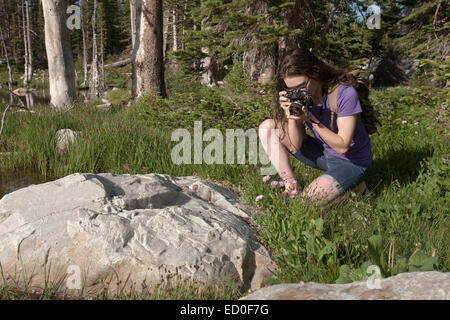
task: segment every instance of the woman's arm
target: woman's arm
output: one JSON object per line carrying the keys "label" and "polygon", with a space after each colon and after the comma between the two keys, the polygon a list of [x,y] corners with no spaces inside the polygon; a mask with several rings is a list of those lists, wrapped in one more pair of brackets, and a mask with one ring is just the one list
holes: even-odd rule
{"label": "woman's arm", "polygon": [[291,151],[296,151],[301,148],[304,137],[306,136],[305,125],[306,116],[304,114],[300,116],[296,116],[290,115],[289,107],[291,102],[284,95],[288,92],[284,91],[279,92],[280,97],[279,99],[280,103],[280,107],[284,110],[287,120],[288,118],[287,130],[284,126],[283,129],[287,131],[287,137],[283,138],[282,143]]}
{"label": "woman's arm", "polygon": [[301,147],[306,134],[305,127],[303,121],[300,120],[288,119],[288,136],[289,134],[288,143],[288,147],[290,151],[296,151],[300,149]]}
{"label": "woman's arm", "polygon": [[[346,116],[337,118],[337,125],[339,129],[337,134],[332,131],[325,126],[321,123],[311,114],[314,121],[310,123],[315,128],[317,132],[328,145],[338,153],[342,155],[346,153],[350,146],[354,133],[356,126],[357,119],[357,115]],[[319,122],[317,124],[313,122]]]}

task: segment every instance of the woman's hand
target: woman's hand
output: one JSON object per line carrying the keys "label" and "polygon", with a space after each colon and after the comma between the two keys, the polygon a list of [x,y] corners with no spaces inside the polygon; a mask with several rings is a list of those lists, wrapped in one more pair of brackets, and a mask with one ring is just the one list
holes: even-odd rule
{"label": "woman's hand", "polygon": [[280,102],[280,106],[284,111],[287,118],[287,119],[300,120],[303,122],[308,119],[304,113],[303,115],[299,117],[299,116],[290,115],[289,108],[289,107],[291,103],[289,99],[283,96],[283,95],[287,93],[286,91],[280,91],[279,94],[280,95],[279,100]]}
{"label": "woman's hand", "polygon": [[306,120],[311,122],[314,123],[319,123],[319,120],[310,112],[308,110],[304,105],[302,108],[303,113],[306,117]]}

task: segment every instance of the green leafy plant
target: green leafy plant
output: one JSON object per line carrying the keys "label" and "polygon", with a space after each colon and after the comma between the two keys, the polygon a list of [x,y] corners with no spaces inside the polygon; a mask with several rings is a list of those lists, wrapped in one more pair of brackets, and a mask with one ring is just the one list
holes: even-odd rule
{"label": "green leafy plant", "polygon": [[368,239],[368,250],[369,260],[364,262],[359,268],[352,268],[348,265],[342,265],[340,268],[340,273],[339,277],[336,281],[337,284],[342,284],[357,281],[364,281],[369,279],[374,274],[369,267],[372,265],[378,266],[381,278],[389,277],[404,272],[431,271],[435,269],[438,262],[437,257],[428,255],[422,252],[418,248],[411,254],[406,254],[406,256],[398,256],[396,262],[394,262],[394,241],[391,240],[388,251],[388,258],[386,262],[385,247],[385,240],[379,235],[374,235]]}
{"label": "green leafy plant", "polygon": [[[295,236],[292,234],[281,244],[279,252],[275,254],[276,259],[284,268],[288,270],[290,274],[296,274],[304,264],[315,266],[319,265],[326,266],[330,266],[336,263],[337,256],[336,251],[336,245],[334,242],[327,239],[324,234],[324,222],[322,218],[317,218],[310,221],[306,228],[299,236]],[[289,221],[281,222],[281,228],[286,233],[288,233],[290,229],[290,225]]]}

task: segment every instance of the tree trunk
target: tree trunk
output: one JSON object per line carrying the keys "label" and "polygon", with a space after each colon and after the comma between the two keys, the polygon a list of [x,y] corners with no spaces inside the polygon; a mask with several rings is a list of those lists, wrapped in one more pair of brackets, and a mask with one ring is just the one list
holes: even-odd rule
{"label": "tree trunk", "polygon": [[[201,84],[205,86],[211,87],[217,85],[217,65],[214,57],[209,56],[209,47],[201,47],[201,51],[207,55],[200,60],[200,65],[202,70],[201,77]],[[206,18],[204,18],[201,23],[201,30],[207,30],[211,28],[210,26],[206,26]]]}
{"label": "tree trunk", "polygon": [[176,7],[174,7],[172,11],[172,24],[173,46],[172,50],[175,51],[178,49],[177,34],[177,16]]}
{"label": "tree trunk", "polygon": [[29,92],[28,91],[25,95],[26,103],[27,108],[30,110],[32,110],[34,107],[34,98],[33,93]]}
{"label": "tree trunk", "polygon": [[184,39],[185,33],[186,17],[186,13],[188,9],[188,2],[189,1],[185,0],[185,4],[183,14],[182,34],[182,40],[181,47],[183,51],[185,48],[185,37]]}
{"label": "tree trunk", "polygon": [[26,25],[26,16],[24,8],[24,4],[22,0],[21,4],[22,20],[22,30],[24,46],[24,69],[23,82],[24,86],[27,86],[28,82],[28,69],[29,71],[28,64],[28,56],[29,58],[28,51],[28,43],[26,31],[27,30]]}
{"label": "tree trunk", "polygon": [[[304,32],[309,31],[308,24],[314,24],[307,17],[308,9],[310,9],[312,5],[311,0],[304,0],[300,1],[295,1],[295,5],[293,9],[285,12],[282,17],[280,24],[287,25],[289,31],[295,29],[308,30]],[[282,62],[282,59],[286,56],[287,52],[293,49],[297,48],[301,45],[298,41],[298,37],[287,36],[283,36],[276,47],[276,66],[277,66],[276,70],[278,70]]]}
{"label": "tree trunk", "polygon": [[84,77],[83,82],[81,85],[81,87],[85,88],[87,85],[88,72],[87,63],[87,59],[88,59],[87,55],[86,38],[86,34],[84,26],[84,18],[82,14],[82,10],[80,10],[81,14],[81,29],[82,35],[83,55],[83,65]]}
{"label": "tree trunk", "polygon": [[69,30],[66,26],[66,10],[69,3],[67,0],[42,0],[45,24],[45,40],[48,63],[50,93],[51,99],[50,103],[54,108],[59,109],[72,104],[76,99],[76,95],[74,77],[74,69]]}
{"label": "tree trunk", "polygon": [[[177,6],[176,3],[172,11],[172,31],[173,41],[172,46],[173,44],[172,50],[174,51],[178,50],[178,42],[177,23],[177,17],[178,19],[177,10]],[[174,59],[173,64],[173,68],[178,69],[179,66],[176,60],[177,59]]]}
{"label": "tree trunk", "polygon": [[97,4],[97,0],[94,0],[94,8],[92,18],[92,50],[91,76],[89,84],[89,91],[91,97],[99,97],[99,81],[98,60],[96,32],[96,16]]}
{"label": "tree trunk", "polygon": [[168,49],[168,34],[169,16],[169,10],[165,9],[163,15],[163,58],[165,62]]}
{"label": "tree trunk", "polygon": [[[14,53],[14,57],[15,63],[16,69],[19,64],[20,47],[18,42],[14,42],[14,49],[15,47]],[[20,18],[20,8],[18,4],[17,5],[17,32],[20,36],[21,25]],[[15,46],[17,45],[18,47]]]}
{"label": "tree trunk", "polygon": [[135,99],[137,81],[136,76],[136,57],[138,48],[138,44],[136,42],[137,28],[140,26],[137,20],[137,16],[140,16],[141,4],[141,0],[130,0],[130,20],[132,44],[131,56],[132,72],[132,80],[131,99]]}
{"label": "tree trunk", "polygon": [[[195,70],[196,69],[198,64],[197,65],[197,61],[194,60],[192,64],[192,68]],[[197,25],[196,27],[195,20],[193,26],[193,31],[197,31]]]}
{"label": "tree trunk", "polygon": [[102,90],[106,87],[105,84],[105,74],[104,55],[104,31],[101,31],[100,36],[101,36],[100,43],[100,59],[101,57],[100,66],[100,71],[101,75],[100,79],[101,81],[100,86],[102,89]]}
{"label": "tree trunk", "polygon": [[131,28],[132,47],[133,49],[135,45],[136,33],[136,9],[137,11],[136,4],[137,6],[136,0],[130,0],[130,10]]}
{"label": "tree trunk", "polygon": [[[269,46],[256,46],[245,52],[243,56],[243,66],[245,71],[246,71],[251,82],[257,82],[261,84],[264,84],[272,81],[276,72],[276,44]],[[245,14],[251,16],[262,15],[268,13],[268,6],[267,2],[259,0],[254,2],[248,7],[245,10]],[[266,21],[269,26],[274,23],[273,21]],[[250,42],[255,42],[256,40],[253,36]]]}
{"label": "tree trunk", "polygon": [[139,97],[146,93],[157,92],[163,97],[166,98],[166,92],[164,80],[163,47],[163,38],[162,29],[163,23],[162,4],[162,0],[136,0],[136,28],[137,36],[135,40],[134,56],[135,60],[135,67],[133,77],[136,81],[135,92],[131,93],[133,97]]}
{"label": "tree trunk", "polygon": [[32,80],[33,72],[32,53],[32,49],[30,33],[30,19],[29,10],[30,12],[29,4],[29,0],[25,0],[25,7],[26,13],[25,17],[26,23],[26,36],[25,41],[27,44],[27,50],[26,54],[28,55],[27,60],[28,64],[27,65],[27,78],[26,80],[29,84]]}
{"label": "tree trunk", "polygon": [[327,23],[324,28],[322,32],[322,37],[319,38],[316,42],[314,46],[314,52],[318,52],[326,41],[326,36],[328,33],[328,31],[331,26],[333,22],[337,6],[332,3],[331,6],[331,12],[328,19]]}

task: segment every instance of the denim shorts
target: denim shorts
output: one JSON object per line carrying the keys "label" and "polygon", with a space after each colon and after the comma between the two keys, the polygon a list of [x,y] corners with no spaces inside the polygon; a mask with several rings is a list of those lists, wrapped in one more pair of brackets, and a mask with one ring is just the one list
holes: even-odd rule
{"label": "denim shorts", "polygon": [[370,166],[364,166],[356,164],[348,160],[342,159],[329,155],[320,143],[314,138],[309,135],[307,135],[302,144],[302,148],[296,151],[289,151],[293,156],[308,166],[326,171],[319,177],[329,178],[339,191],[339,195],[343,194],[346,191],[358,185],[366,176]]}

